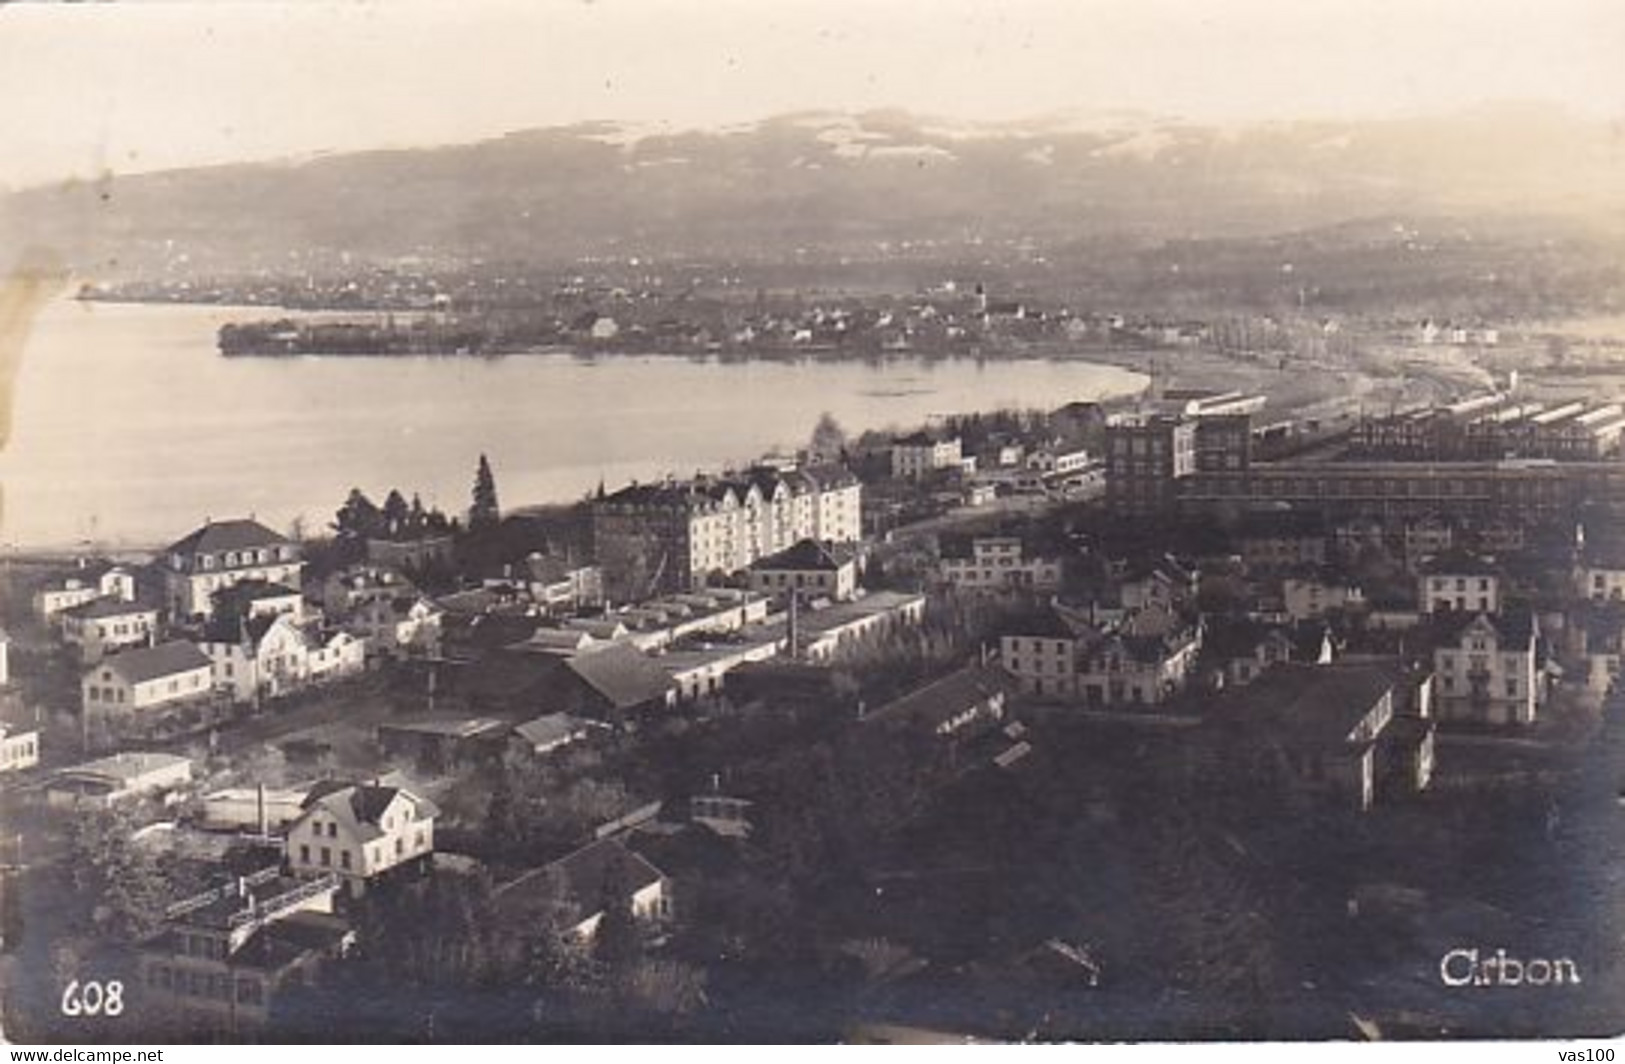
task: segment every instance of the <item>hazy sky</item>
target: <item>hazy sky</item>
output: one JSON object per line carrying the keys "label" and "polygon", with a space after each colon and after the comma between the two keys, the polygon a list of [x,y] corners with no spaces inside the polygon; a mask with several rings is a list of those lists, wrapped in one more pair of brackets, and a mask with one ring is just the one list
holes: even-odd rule
{"label": "hazy sky", "polygon": [[1063,109],[1131,108],[1218,121],[1448,110],[1498,98],[1552,100],[1601,117],[1625,118],[1625,4],[1617,0],[975,0],[473,0],[358,2],[302,0],[187,3],[146,0],[111,4],[0,4],[0,185],[17,186],[63,177],[349,148],[463,141],[527,127],[600,117],[707,127],[796,109],[894,107],[975,120],[1027,116]]}

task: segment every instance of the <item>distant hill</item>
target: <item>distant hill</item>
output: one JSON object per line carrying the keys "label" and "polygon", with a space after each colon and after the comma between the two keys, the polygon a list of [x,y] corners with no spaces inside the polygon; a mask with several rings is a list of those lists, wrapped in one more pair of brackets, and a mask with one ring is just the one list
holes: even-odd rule
{"label": "distant hill", "polygon": [[897,112],[791,114],[720,130],[677,132],[600,122],[528,131],[469,145],[342,154],[305,160],[179,170],[17,192],[0,199],[0,248],[44,247],[86,274],[112,276],[162,269],[201,272],[321,262],[346,254],[372,260],[525,260],[545,265],[603,253],[783,259],[796,254],[857,254],[1028,240],[1048,245],[1107,237],[1130,242],[1268,235],[1404,214],[1618,215],[1625,207],[1625,134],[1547,107],[1507,105],[1443,117],[1363,122],[1274,123],[1220,129],[1132,113],[1064,114],[1011,124],[964,124]]}

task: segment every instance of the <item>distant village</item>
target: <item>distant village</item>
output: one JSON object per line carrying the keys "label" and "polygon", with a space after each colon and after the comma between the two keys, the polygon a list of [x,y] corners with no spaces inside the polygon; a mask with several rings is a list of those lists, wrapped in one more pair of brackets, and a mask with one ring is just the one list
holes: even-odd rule
{"label": "distant village", "polygon": [[[1420,891],[1448,899],[1479,860],[1456,851],[1477,829],[1542,834],[1551,807],[1528,750],[1582,742],[1616,687],[1625,650],[1625,542],[1611,534],[1625,505],[1621,405],[1605,399],[1540,405],[1508,389],[1314,428],[1273,413],[1265,396],[1155,385],[1132,401],[944,419],[897,435],[851,439],[827,418],[800,452],[680,479],[605,486],[578,505],[543,515],[502,509],[496,471],[481,457],[468,512],[447,517],[394,490],[380,507],[358,488],[322,534],[293,538],[248,515],[179,516],[175,541],[152,554],[6,563],[0,751],[6,818],[24,837],[2,847],[6,949],[25,952],[88,934],[75,978],[115,972],[130,1008],[117,1030],[273,1039],[345,1027],[418,1039],[590,1034],[612,1023],[648,1036],[746,1037],[764,995],[801,994],[808,1034],[854,1038],[888,1023],[954,1026],[944,1002],[987,999],[990,1038],[1272,1031],[1271,1002],[1301,1002],[1313,965],[1371,965]],[[568,326],[591,340],[708,344],[836,344],[859,332],[880,348],[973,340],[982,330],[1121,329],[1128,323],[1053,319],[967,292],[956,315],[912,311],[746,321],[730,332],[597,315]],[[1304,957],[1269,934],[1269,891],[1247,906],[1252,863],[1272,860],[1329,903],[1327,957]],[[1450,1021],[1374,1006],[1389,1029]],[[1360,846],[1363,857],[1307,864],[1305,853]],[[1172,985],[1190,1001],[1145,1005]],[[311,343],[273,331],[254,343]]]}

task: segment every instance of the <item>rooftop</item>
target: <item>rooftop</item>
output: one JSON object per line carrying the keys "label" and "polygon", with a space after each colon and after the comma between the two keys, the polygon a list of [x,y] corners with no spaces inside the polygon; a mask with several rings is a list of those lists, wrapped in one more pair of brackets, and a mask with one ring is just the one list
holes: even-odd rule
{"label": "rooftop", "polygon": [[230,519],[221,521],[210,521],[170,546],[165,553],[185,555],[206,554],[246,549],[287,545],[290,541],[253,519]]}
{"label": "rooftop", "polygon": [[838,556],[835,551],[813,539],[806,538],[783,550],[753,562],[752,568],[759,570],[812,571],[836,571],[850,559]]}
{"label": "rooftop", "polygon": [[93,672],[102,669],[110,669],[130,684],[137,684],[199,669],[210,669],[210,659],[192,643],[184,641],[171,641],[154,647],[128,649],[106,659]]}
{"label": "rooftop", "polygon": [[1373,663],[1317,665],[1283,664],[1274,666],[1249,685],[1221,696],[1212,709],[1211,720],[1239,719],[1249,725],[1268,729],[1295,745],[1333,747],[1352,742],[1352,733],[1385,695],[1393,689],[1396,679],[1393,670]]}

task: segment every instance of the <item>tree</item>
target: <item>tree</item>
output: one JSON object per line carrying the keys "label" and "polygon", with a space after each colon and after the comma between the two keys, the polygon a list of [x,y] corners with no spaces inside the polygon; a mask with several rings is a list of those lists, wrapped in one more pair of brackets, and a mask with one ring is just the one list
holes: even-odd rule
{"label": "tree", "polygon": [[382,521],[384,534],[390,538],[402,538],[409,530],[408,522],[411,512],[410,508],[404,497],[398,489],[392,489],[387,497],[382,510]]}
{"label": "tree", "polygon": [[126,811],[116,810],[99,814],[83,813],[71,825],[69,841],[72,883],[87,908],[91,924],[104,936],[128,943],[135,942],[156,930],[162,919],[167,887],[153,857],[130,841],[135,822]]}
{"label": "tree", "polygon": [[473,491],[473,504],[470,511],[469,520],[471,529],[494,525],[501,519],[496,486],[487,456],[483,452],[480,456]]}
{"label": "tree", "polygon": [[829,412],[824,412],[820,417],[813,431],[809,446],[809,457],[814,463],[838,461],[847,447],[847,438],[844,431]]}
{"label": "tree", "polygon": [[605,867],[601,890],[602,916],[597,925],[593,938],[593,958],[604,967],[611,981],[618,982],[631,974],[642,955],[641,935],[632,906],[630,873],[625,861],[618,856]]}
{"label": "tree", "polygon": [[343,506],[337,511],[333,525],[334,530],[342,537],[365,538],[377,535],[382,525],[382,516],[376,505],[358,488],[352,488]]}

